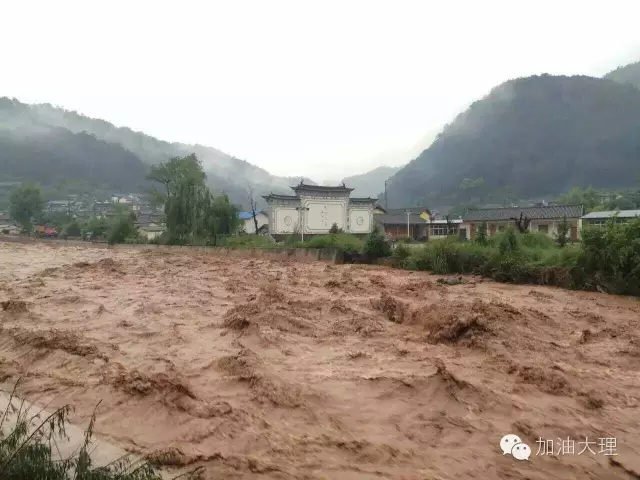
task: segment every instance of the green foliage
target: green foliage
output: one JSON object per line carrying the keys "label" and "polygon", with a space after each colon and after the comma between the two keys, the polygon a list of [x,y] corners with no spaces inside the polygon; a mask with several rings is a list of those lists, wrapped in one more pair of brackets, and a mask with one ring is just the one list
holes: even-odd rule
{"label": "green foliage", "polygon": [[421,248],[411,249],[409,255],[395,265],[412,270],[428,270],[440,274],[463,273],[484,275],[503,282],[551,284],[565,287],[591,290],[597,288],[608,292],[640,296],[640,218],[628,222],[610,221],[604,228],[592,227],[582,230],[582,243],[560,247],[546,236],[534,233],[520,234],[511,228],[492,238],[485,246],[474,242],[461,242],[450,239],[430,241]]}
{"label": "green foliage", "polygon": [[154,191],[153,196],[158,202],[165,201],[171,196],[177,196],[184,185],[199,186],[204,186],[206,178],[202,165],[197,156],[193,153],[184,157],[171,157],[168,162],[151,167],[150,172],[147,176],[147,179],[162,184],[164,191]]}
{"label": "green foliage", "polygon": [[487,222],[482,222],[479,227],[476,233],[474,240],[478,245],[487,245],[488,243],[488,229]]}
{"label": "green foliage", "polygon": [[406,261],[411,255],[411,247],[409,247],[403,243],[399,243],[393,251],[392,256],[394,259],[397,266],[403,267]]}
{"label": "green foliage", "polygon": [[129,216],[121,216],[111,224],[108,230],[107,241],[110,245],[122,243],[126,243],[127,239],[129,239],[129,243],[134,243],[130,240],[138,237],[133,219]]}
{"label": "green foliage", "polygon": [[395,242],[399,244],[410,244],[414,242],[414,240],[412,237],[406,236],[399,236],[394,238]]}
{"label": "green foliage", "polygon": [[80,225],[75,219],[69,223],[63,226],[59,236],[62,238],[75,237],[82,237],[82,230]]}
{"label": "green foliage", "polygon": [[601,288],[612,293],[640,295],[640,218],[625,223],[617,222],[613,218],[602,228],[593,227],[582,230],[582,250],[576,262],[581,274],[587,278],[586,283],[591,286]]}
{"label": "green foliage", "polygon": [[39,187],[32,185],[24,185],[12,191],[10,198],[10,215],[15,220],[25,229],[30,233],[32,229],[34,217],[42,213],[44,206],[44,200]]}
{"label": "green foliage", "polygon": [[231,204],[228,196],[224,194],[213,196],[204,182],[206,177],[199,161],[195,155],[191,155],[181,158],[173,158],[167,163],[154,168],[150,178],[164,185],[165,211],[168,234],[168,244],[195,244],[199,242],[216,245],[217,238],[221,235],[236,233],[240,224],[237,208]]}
{"label": "green foliage", "polygon": [[569,241],[570,237],[570,225],[567,220],[566,215],[558,226],[556,236],[556,241],[560,247],[565,247]]}
{"label": "green foliage", "polygon": [[335,234],[344,233],[343,230],[338,227],[337,223],[333,223],[329,231],[330,234]]}
{"label": "green foliage", "polygon": [[105,219],[94,217],[92,217],[85,226],[83,230],[83,235],[91,232],[93,237],[104,237],[107,233],[109,229],[109,223]]}
{"label": "green foliage", "polygon": [[319,248],[333,248],[338,249],[346,253],[358,253],[362,251],[364,246],[363,241],[354,235],[341,233],[337,234],[334,234],[315,236],[304,242],[298,242],[294,245],[298,247]]}
{"label": "green foliage", "polygon": [[505,197],[520,199],[559,194],[577,185],[591,185],[596,188],[633,187],[640,174],[638,155],[640,148],[640,89],[597,78],[541,75],[511,80],[496,87],[484,98],[475,102],[442,131],[428,149],[395,174],[388,187],[388,196],[394,206],[450,204],[469,201],[470,191],[460,187],[481,175],[485,182],[477,195],[479,203],[503,203]]}
{"label": "green foliage", "polygon": [[391,248],[384,235],[379,225],[375,223],[372,231],[367,235],[363,249],[363,253],[371,259],[376,259],[391,256]]}
{"label": "green foliage", "polygon": [[0,430],[0,478],[11,480],[85,480],[162,480],[161,476],[154,466],[145,461],[132,461],[128,456],[106,466],[94,467],[90,454],[93,447],[91,442],[95,420],[94,412],[79,451],[70,458],[56,459],[53,455],[58,443],[66,437],[67,418],[72,409],[68,406],[62,407],[45,418],[40,415],[34,415],[21,403],[18,409],[15,405],[15,387],[2,417],[0,427],[7,422],[13,422],[14,426],[6,436]]}
{"label": "green foliage", "polygon": [[600,196],[597,190],[590,186],[583,189],[576,187],[572,188],[568,193],[559,197],[558,202],[562,204],[573,205],[583,205],[586,212],[592,211],[596,206],[600,204]]}
{"label": "green foliage", "polygon": [[535,232],[529,232],[525,235],[522,235],[519,237],[521,246],[526,248],[541,249],[552,249],[556,243],[549,236],[543,233]]}
{"label": "green foliage", "polygon": [[241,236],[237,235],[224,235],[217,238],[216,245],[219,246],[234,248],[275,248],[276,246],[275,242],[268,236],[244,235]]}
{"label": "green foliage", "polygon": [[519,249],[519,240],[518,235],[513,227],[511,225],[503,231],[498,237],[498,249],[500,254],[504,255],[517,252]]}

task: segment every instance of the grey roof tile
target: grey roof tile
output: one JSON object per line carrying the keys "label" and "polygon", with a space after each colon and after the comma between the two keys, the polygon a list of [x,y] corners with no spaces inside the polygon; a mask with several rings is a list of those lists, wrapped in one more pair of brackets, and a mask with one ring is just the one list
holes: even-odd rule
{"label": "grey roof tile", "polygon": [[565,216],[568,218],[580,218],[583,213],[583,207],[580,205],[550,205],[548,206],[520,207],[492,208],[482,209],[472,209],[468,210],[464,217],[464,221],[505,221],[514,218],[519,218],[521,214],[533,220],[540,219],[561,219]]}

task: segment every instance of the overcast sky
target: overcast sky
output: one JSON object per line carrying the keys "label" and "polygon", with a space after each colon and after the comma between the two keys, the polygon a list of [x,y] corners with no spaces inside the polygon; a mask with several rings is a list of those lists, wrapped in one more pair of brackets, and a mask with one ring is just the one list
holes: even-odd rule
{"label": "overcast sky", "polygon": [[25,102],[48,102],[168,140],[210,145],[281,175],[308,175],[318,180],[339,178],[375,167],[380,160],[409,161],[397,153],[411,149],[420,138],[439,129],[467,105],[507,79],[538,73],[600,75],[617,66],[640,59],[639,1],[552,0],[364,1],[349,0],[163,1],[123,1],[2,1],[0,95],[14,96]]}

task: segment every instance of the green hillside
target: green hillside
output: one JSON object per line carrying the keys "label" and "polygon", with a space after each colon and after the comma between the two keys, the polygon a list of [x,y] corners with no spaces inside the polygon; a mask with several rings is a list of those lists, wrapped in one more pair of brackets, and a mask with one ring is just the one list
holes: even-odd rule
{"label": "green hillside", "polygon": [[369,197],[376,198],[384,189],[384,182],[400,169],[400,167],[395,167],[381,166],[363,174],[347,177],[342,180],[349,188],[354,188],[352,195],[360,197]]}
{"label": "green hillside", "polygon": [[[4,97],[0,99],[0,132],[5,153],[0,156],[0,179],[54,182],[61,176],[68,175],[67,179],[83,185],[100,186],[107,185],[119,191],[129,191],[144,183],[144,175],[149,165],[167,161],[171,157],[195,153],[201,161],[207,174],[209,186],[215,190],[227,192],[233,202],[243,205],[248,203],[247,190],[252,189],[259,202],[263,202],[259,195],[271,192],[291,193],[289,186],[299,183],[301,177],[280,177],[269,174],[266,170],[207,146],[170,143],[124,127],[117,127],[106,121],[92,118],[48,104],[30,105],[22,103],[17,100]],[[314,184],[310,179],[305,179],[306,183]]]}
{"label": "green hillside", "polygon": [[604,78],[615,81],[621,83],[633,85],[638,88],[640,88],[640,62],[636,62],[625,66],[619,67],[611,72],[605,75]]}
{"label": "green hillside", "polygon": [[431,146],[391,178],[388,188],[389,205],[394,206],[472,202],[501,203],[505,196],[516,198],[528,198],[561,193],[575,186],[591,185],[596,188],[610,188],[632,186],[640,179],[640,89],[608,80],[581,76],[570,77],[542,75],[508,81],[495,88],[484,98],[476,102],[444,129]]}

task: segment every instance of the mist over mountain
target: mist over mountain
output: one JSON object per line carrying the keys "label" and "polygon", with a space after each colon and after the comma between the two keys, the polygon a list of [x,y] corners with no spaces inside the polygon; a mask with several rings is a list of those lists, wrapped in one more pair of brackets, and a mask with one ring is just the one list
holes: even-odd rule
{"label": "mist over mountain", "polygon": [[360,197],[368,197],[377,198],[380,193],[384,191],[384,184],[392,175],[398,171],[401,167],[395,167],[381,166],[363,174],[346,177],[341,181],[350,188],[354,188],[351,196]]}
{"label": "mist over mountain", "polygon": [[505,198],[527,198],[561,193],[575,186],[622,187],[635,185],[640,177],[640,91],[631,85],[585,76],[559,76],[541,75],[507,81],[496,87],[484,98],[475,102],[442,131],[432,145],[390,179],[388,190],[389,205],[395,207],[429,204],[454,204],[462,202],[501,202]]}
{"label": "mist over mountain", "polygon": [[636,62],[631,64],[624,66],[619,67],[605,75],[604,78],[615,81],[621,83],[633,85],[638,88],[640,88],[640,62]]}
{"label": "mist over mountain", "polygon": [[[290,186],[300,183],[301,177],[280,177],[272,175],[263,169],[211,147],[167,142],[126,127],[117,127],[105,120],[95,119],[48,104],[30,105],[22,103],[15,99],[0,98],[0,136],[2,141],[0,155],[0,176],[14,180],[36,181],[47,184],[62,177],[81,184],[118,190],[138,190],[149,184],[144,180],[149,165],[166,161],[172,157],[195,153],[202,162],[211,188],[228,194],[233,202],[243,205],[249,204],[247,191],[251,189],[258,202],[263,205],[260,195],[270,192],[291,193]],[[310,179],[305,179],[306,183],[314,184]]]}

